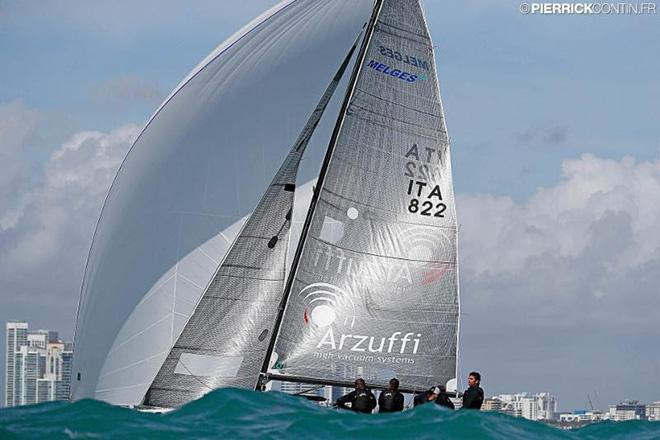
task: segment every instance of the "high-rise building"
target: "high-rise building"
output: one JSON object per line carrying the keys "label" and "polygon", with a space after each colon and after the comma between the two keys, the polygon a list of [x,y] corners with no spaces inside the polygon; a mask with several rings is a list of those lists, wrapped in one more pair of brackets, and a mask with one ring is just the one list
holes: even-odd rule
{"label": "high-rise building", "polygon": [[506,394],[495,396],[491,399],[486,399],[494,402],[488,404],[492,406],[498,405],[495,401],[499,401],[499,409],[491,409],[498,411],[517,417],[522,417],[531,420],[555,420],[557,411],[557,402],[556,398],[548,393],[538,393],[534,394],[528,393],[519,393],[517,394]]}
{"label": "high-rise building", "polygon": [[55,400],[68,400],[70,393],[70,385],[72,376],[73,354],[73,348],[71,343],[65,343],[64,351],[61,354],[61,380],[56,385],[56,391]]}
{"label": "high-rise building", "polygon": [[536,399],[537,409],[537,420],[555,420],[557,416],[557,399],[553,396],[548,393],[542,392],[544,393],[538,393],[535,395]]}
{"label": "high-rise building", "polygon": [[13,321],[6,324],[7,335],[6,340],[6,373],[5,406],[13,406],[31,404],[54,400],[68,399],[73,356],[71,344],[59,341],[57,332],[46,330],[29,331],[27,323],[22,321]]}
{"label": "high-rise building", "polygon": [[46,358],[46,350],[39,348],[25,345],[20,347],[16,354],[16,374],[19,380],[20,386],[15,397],[15,405],[21,405],[37,403],[37,380],[41,378],[45,370]]}
{"label": "high-rise building", "polygon": [[27,344],[28,323],[24,322],[15,321],[6,323],[6,358],[5,381],[6,390],[5,391],[5,406],[14,406],[16,403],[17,387],[21,386],[16,373],[16,353],[20,347]]}

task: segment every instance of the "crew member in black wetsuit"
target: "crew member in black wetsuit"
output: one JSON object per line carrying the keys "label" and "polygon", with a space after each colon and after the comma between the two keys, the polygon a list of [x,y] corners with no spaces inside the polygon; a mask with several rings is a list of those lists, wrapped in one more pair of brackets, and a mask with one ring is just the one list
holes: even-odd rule
{"label": "crew member in black wetsuit", "polygon": [[484,392],[480,385],[480,381],[481,377],[478,372],[470,372],[468,376],[468,389],[464,392],[463,399],[462,408],[471,409],[475,409],[479,410],[481,408],[484,398]]}
{"label": "crew member in black wetsuit", "polygon": [[436,398],[435,403],[441,406],[452,409],[456,409],[454,404],[450,399],[446,391],[446,387],[441,385],[437,387],[441,390]]}
{"label": "crew member in black wetsuit", "polygon": [[404,404],[404,398],[403,394],[399,392],[399,380],[393,377],[389,382],[389,387],[380,394],[378,399],[379,411],[380,413],[395,412],[399,412],[403,410]]}
{"label": "crew member in black wetsuit", "polygon": [[[353,411],[363,413],[371,413],[376,406],[376,399],[373,393],[367,388],[365,382],[361,377],[355,381],[355,390],[348,394],[337,399],[336,406],[343,409],[350,409]],[[350,402],[352,404],[350,408],[345,405]]]}
{"label": "crew member in black wetsuit", "polygon": [[413,402],[413,406],[417,406],[431,402],[435,401],[441,390],[437,387],[432,387],[432,388],[423,393],[420,393],[415,396]]}

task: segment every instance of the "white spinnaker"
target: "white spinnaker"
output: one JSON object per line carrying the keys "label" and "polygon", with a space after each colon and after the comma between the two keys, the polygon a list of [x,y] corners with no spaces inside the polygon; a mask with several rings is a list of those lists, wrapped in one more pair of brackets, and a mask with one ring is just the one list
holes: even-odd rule
{"label": "white spinnaker", "polygon": [[[318,99],[370,13],[371,0],[298,0],[284,2],[222,45],[180,85],[148,123],[122,165],[105,202],[88,259],[79,308],[76,333],[72,391],[72,399],[94,398],[116,404],[138,405],[176,339],[246,216],[251,212],[314,107]],[[309,180],[318,170],[320,160],[337,113],[338,103],[333,102],[311,141],[308,160],[302,165],[299,180]]]}

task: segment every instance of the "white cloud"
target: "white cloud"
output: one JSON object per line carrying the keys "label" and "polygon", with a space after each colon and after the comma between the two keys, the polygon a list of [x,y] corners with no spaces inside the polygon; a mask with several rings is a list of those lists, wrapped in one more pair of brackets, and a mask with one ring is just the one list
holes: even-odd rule
{"label": "white cloud", "polygon": [[[660,283],[660,173],[660,161],[638,162],[628,157],[621,160],[610,160],[587,155],[563,162],[561,182],[551,187],[538,189],[528,200],[519,203],[510,198],[490,195],[462,195],[457,198],[461,223],[461,361],[464,368],[482,370],[490,393],[520,391],[550,391],[560,396],[563,409],[579,407],[585,394],[596,389],[605,402],[613,403],[627,395],[642,400],[658,399],[653,393],[660,385],[660,378],[648,373],[660,367],[660,357],[654,347],[660,334],[657,322],[657,311],[660,305],[657,294]],[[576,393],[576,382],[587,384],[584,394]]]}
{"label": "white cloud", "polygon": [[521,274],[535,257],[576,259],[601,239],[594,227],[609,215],[622,215],[630,225],[631,237],[618,248],[609,250],[609,255],[601,256],[611,272],[619,273],[636,268],[657,258],[660,247],[660,236],[657,232],[660,225],[660,160],[638,163],[629,156],[619,161],[600,158],[587,154],[578,159],[564,161],[562,169],[563,180],[557,185],[549,188],[540,188],[526,203],[516,203],[511,198],[488,195],[464,195],[459,197],[459,213],[461,221],[463,270],[474,275],[487,274]]}
{"label": "white cloud", "polygon": [[[0,231],[0,273],[5,285],[2,291],[8,291],[7,284],[19,285],[25,293],[22,300],[37,302],[44,299],[43,294],[47,292],[46,300],[50,301],[67,296],[71,298],[76,297],[75,289],[80,283],[80,276],[93,231],[104,197],[125,154],[137,135],[139,128],[135,125],[127,125],[107,133],[88,131],[74,134],[61,146],[53,152],[41,171],[40,183],[23,195],[26,201],[20,209],[9,211],[5,215],[7,227]],[[4,302],[12,299],[3,297]],[[37,273],[45,276],[34,277]]]}

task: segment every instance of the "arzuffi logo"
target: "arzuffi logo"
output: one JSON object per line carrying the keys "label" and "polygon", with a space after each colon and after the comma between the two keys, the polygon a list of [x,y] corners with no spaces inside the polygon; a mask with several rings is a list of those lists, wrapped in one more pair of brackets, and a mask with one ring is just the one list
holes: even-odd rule
{"label": "arzuffi logo", "polygon": [[353,329],[356,320],[355,311],[355,304],[346,291],[332,284],[319,282],[308,285],[299,292],[305,304],[303,318],[306,325],[312,325],[318,328],[322,328],[323,334],[316,346],[317,349],[322,348],[334,350],[343,350],[355,352],[386,353],[398,353],[402,354],[409,352],[416,354],[419,348],[422,333],[394,331],[390,336],[377,336],[341,333],[335,334],[335,324],[339,324],[343,321],[344,326]]}
{"label": "arzuffi logo", "polygon": [[302,289],[299,294],[303,299],[305,306],[303,317],[305,324],[311,324],[321,327],[325,327],[329,326],[337,321],[343,321],[343,324],[353,327],[355,323],[355,304],[346,291],[332,284],[319,282],[311,284]]}

